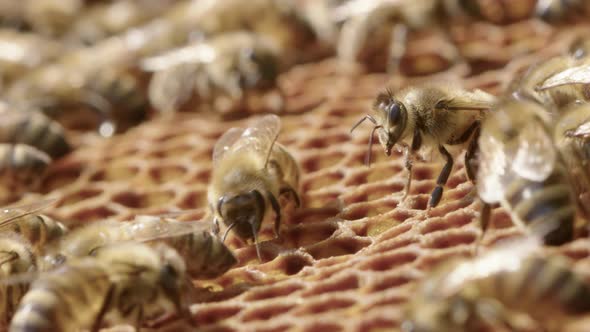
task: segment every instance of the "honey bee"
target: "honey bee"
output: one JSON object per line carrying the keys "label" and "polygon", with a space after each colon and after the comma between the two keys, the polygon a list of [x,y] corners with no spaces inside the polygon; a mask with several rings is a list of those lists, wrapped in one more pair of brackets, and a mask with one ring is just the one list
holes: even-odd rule
{"label": "honey bee", "polygon": [[564,1],[560,0],[537,0],[535,11],[535,16],[547,21],[553,22],[562,20],[574,13],[576,13],[584,10],[585,0],[568,0]]}
{"label": "honey bee", "polygon": [[61,44],[57,42],[32,33],[21,32],[10,29],[0,29],[0,49],[3,49],[0,53],[0,77],[3,84],[7,84],[28,71],[52,60],[56,58],[63,52],[63,48]]}
{"label": "honey bee", "polygon": [[45,246],[49,245],[62,238],[69,231],[67,226],[60,222],[46,215],[37,213],[49,204],[53,202],[52,200],[43,200],[34,203],[14,206],[4,207],[0,212],[0,233],[9,232],[15,233],[27,240],[37,256],[43,255]]}
{"label": "honey bee", "polygon": [[194,95],[201,101],[212,105],[212,108],[223,113],[243,108],[243,101],[247,94],[262,90],[267,90],[275,86],[275,81],[278,75],[280,66],[278,52],[271,41],[261,36],[245,32],[235,32],[220,35],[207,41],[172,50],[161,55],[146,59],[142,63],[143,70],[155,71],[149,86],[149,97],[152,104],[155,108],[163,112],[169,112],[182,109]]}
{"label": "honey bee", "polygon": [[580,209],[588,219],[590,216],[590,105],[586,103],[578,105],[573,105],[563,110],[561,115],[555,126],[554,137],[555,144],[567,166],[573,188],[577,195]]}
{"label": "honey bee", "polygon": [[571,44],[569,50],[569,54],[573,57],[577,59],[582,59],[588,57],[588,56],[590,52],[590,38],[583,36],[575,39]]}
{"label": "honey bee", "polygon": [[227,228],[223,236],[224,240],[230,230],[234,230],[238,237],[244,240],[253,239],[256,247],[258,258],[262,261],[258,240],[258,234],[262,223],[273,210],[274,214],[274,233],[278,238],[281,218],[281,206],[278,200],[279,195],[286,194],[290,195],[297,206],[301,205],[298,193],[300,172],[297,162],[285,147],[276,142],[280,129],[281,122],[279,117],[275,115],[267,115],[257,119],[252,125],[245,129],[235,128],[230,129],[216,142],[213,153],[213,172],[207,195],[210,208],[214,218],[214,232],[219,234],[219,223],[223,222]]}
{"label": "honey bee", "polygon": [[11,27],[31,29],[37,33],[57,37],[65,32],[83,8],[83,0],[26,0],[20,1],[4,0],[0,2],[0,21],[6,25]]}
{"label": "honey bee", "polygon": [[6,110],[1,110],[3,107],[0,108],[0,143],[19,143],[28,145],[36,148],[44,152],[53,158],[58,158],[63,156],[71,151],[71,147],[66,138],[64,130],[61,125],[39,112],[20,109],[5,105],[1,105],[6,107]]}
{"label": "honey bee", "polygon": [[[554,145],[552,134],[547,124],[551,123],[550,115],[545,108],[535,102],[523,100],[505,100],[498,104],[492,115],[484,122],[479,140],[480,157],[477,178],[477,187],[480,198],[487,204],[499,203],[510,215],[513,222],[519,227],[528,232],[534,231],[538,227],[545,227],[546,223],[558,222],[556,228],[544,236],[545,244],[558,245],[572,240],[574,236],[574,223],[576,216],[576,202],[569,182],[567,169]],[[482,218],[484,232],[487,227],[487,209]]]}
{"label": "honey bee", "polygon": [[407,88],[394,93],[388,91],[378,94],[372,106],[373,115],[367,115],[360,120],[352,127],[351,132],[365,120],[372,122],[374,126],[370,136],[366,164],[370,164],[373,135],[377,132],[379,140],[387,156],[391,155],[392,148],[396,145],[400,145],[404,151],[404,161],[408,174],[402,201],[408,196],[411,188],[413,158],[423,146],[436,146],[446,162],[437,180],[437,184],[431,195],[428,208],[436,207],[442,197],[444,187],[450,175],[453,165],[453,158],[444,145],[458,145],[470,142],[465,155],[465,164],[468,177],[473,181],[475,174],[471,161],[476,150],[475,139],[479,136],[480,125],[486,111],[490,109],[495,101],[495,97],[480,90],[468,91],[455,87],[439,84]]}
{"label": "honey bee", "polygon": [[169,7],[172,1],[168,0],[163,1],[153,0],[123,0],[107,3],[102,2],[100,3],[90,4],[76,19],[66,33],[64,39],[69,42],[91,45],[109,36],[116,34],[143,23],[159,15]]}
{"label": "honey bee", "polygon": [[469,260],[454,260],[444,263],[425,279],[410,301],[406,313],[407,320],[402,324],[402,331],[407,332],[439,332],[482,331],[494,328],[512,331],[520,331],[518,322],[514,318],[514,311],[526,314],[544,327],[548,331],[559,331],[574,318],[590,312],[590,287],[581,276],[577,275],[567,259],[558,255],[542,257],[525,248],[526,255],[521,253],[522,245],[510,245],[503,248],[496,248],[482,256]]}
{"label": "honey bee", "polygon": [[42,273],[31,285],[30,289],[22,299],[12,320],[9,331],[13,332],[26,331],[77,331],[81,329],[90,329],[96,332],[103,322],[116,323],[131,323],[138,329],[144,321],[166,312],[175,311],[189,320],[189,311],[184,299],[186,285],[184,263],[175,251],[163,245],[151,247],[140,243],[121,243],[103,247],[95,252],[94,256],[70,261],[54,270]]}
{"label": "honey bee", "polygon": [[181,222],[168,218],[153,216],[138,216],[134,220],[125,222],[109,221],[97,222],[78,228],[56,242],[50,251],[54,253],[44,258],[50,267],[62,262],[64,258],[69,259],[73,257],[82,257],[90,255],[101,248],[110,244],[128,241],[146,242],[153,241],[160,243],[165,243],[176,250],[187,263],[187,274],[194,279],[204,279],[213,278],[223,274],[237,263],[235,256],[218,238],[205,229],[211,226],[205,222]]}
{"label": "honey bee", "polygon": [[[17,234],[9,232],[2,232],[0,235],[0,278],[7,278],[16,275],[25,274],[36,271],[36,257],[28,241]],[[0,303],[0,323],[3,327],[7,325],[15,311],[17,306],[21,299],[25,294],[28,288],[27,284],[22,283],[20,284],[10,285],[0,284],[0,294],[3,300]]]}
{"label": "honey bee", "polygon": [[4,199],[14,198],[27,190],[32,190],[38,187],[51,160],[47,154],[31,146],[22,144],[10,144],[0,143],[0,173],[0,181],[4,184],[0,196]]}

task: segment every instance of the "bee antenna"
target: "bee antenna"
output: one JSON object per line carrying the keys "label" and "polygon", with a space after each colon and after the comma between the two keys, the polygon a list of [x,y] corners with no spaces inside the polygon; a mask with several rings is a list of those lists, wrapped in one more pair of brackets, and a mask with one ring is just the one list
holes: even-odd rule
{"label": "bee antenna", "polygon": [[386,88],[386,90],[385,91],[389,98],[393,98],[394,96],[393,90],[390,88]]}
{"label": "bee antenna", "polygon": [[233,223],[229,225],[227,229],[225,231],[222,237],[222,242],[225,242],[226,238],[229,233],[237,224],[238,223],[234,222]]}
{"label": "bee antenna", "polygon": [[251,224],[252,231],[254,239],[254,242],[256,250],[257,255],[260,262],[263,262],[262,257],[258,240],[258,236],[253,224]]}
{"label": "bee antenna", "polygon": [[368,147],[368,151],[366,155],[365,163],[367,167],[369,167],[371,163],[372,149],[374,133],[378,129],[383,127],[379,125],[380,126],[375,126],[372,130],[369,138]]}

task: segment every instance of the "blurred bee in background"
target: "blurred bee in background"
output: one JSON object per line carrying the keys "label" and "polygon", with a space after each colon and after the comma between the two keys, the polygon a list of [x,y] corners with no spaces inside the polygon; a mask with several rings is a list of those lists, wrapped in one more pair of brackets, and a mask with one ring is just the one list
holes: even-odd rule
{"label": "blurred bee in background", "polygon": [[540,18],[546,21],[553,22],[560,21],[574,14],[578,14],[586,9],[585,4],[586,0],[538,0],[535,9],[535,16]]}
{"label": "blurred bee in background", "polygon": [[6,104],[0,104],[0,143],[22,143],[36,148],[44,152],[53,158],[59,158],[70,152],[72,148],[68,142],[63,127],[58,123],[39,112],[34,110],[29,111]]}
{"label": "blurred bee in background", "polygon": [[187,103],[192,106],[195,98],[200,101],[199,105],[205,103],[210,104],[213,109],[221,113],[226,113],[243,109],[245,100],[249,94],[269,90],[274,87],[280,66],[278,52],[271,41],[261,36],[246,32],[235,32],[220,35],[209,40],[170,51],[161,55],[146,59],[141,63],[144,70],[155,72],[149,86],[149,97],[152,105],[162,112],[171,112],[186,108]]}
{"label": "blurred bee in background", "polygon": [[[477,187],[480,198],[487,204],[499,203],[510,215],[513,222],[528,233],[539,227],[546,227],[547,223],[557,222],[555,229],[545,235],[544,242],[550,245],[559,245],[572,240],[574,236],[574,224],[576,216],[576,202],[568,176],[568,171],[554,144],[551,130],[548,126],[551,120],[549,112],[538,103],[522,100],[505,100],[498,104],[491,115],[484,122],[479,140],[479,168],[477,176]],[[482,228],[486,232],[489,216],[489,206],[485,206],[482,215]]]}
{"label": "blurred bee in background", "polygon": [[202,279],[213,278],[223,274],[237,263],[235,256],[218,238],[205,229],[210,227],[209,223],[180,222],[172,219],[153,216],[138,216],[134,220],[125,222],[109,221],[97,222],[78,228],[59,240],[47,251],[51,252],[45,259],[49,266],[60,264],[66,259],[91,255],[102,247],[117,243],[128,241],[165,243],[176,250],[185,261],[187,266],[187,275],[194,279]]}
{"label": "blurred bee in background", "polygon": [[370,164],[373,137],[376,131],[379,140],[387,156],[391,155],[392,148],[396,145],[401,146],[404,152],[404,162],[408,175],[402,200],[406,199],[411,190],[412,170],[413,159],[422,147],[436,147],[446,162],[438,178],[429,202],[429,208],[437,206],[442,197],[444,187],[451,173],[453,165],[453,158],[444,145],[461,145],[469,143],[465,156],[465,166],[469,180],[473,180],[475,176],[472,161],[476,148],[476,142],[485,112],[491,108],[495,101],[495,97],[480,90],[467,91],[460,88],[441,84],[406,88],[394,94],[390,91],[379,93],[374,102],[372,108],[374,114],[365,116],[352,127],[351,132],[366,119],[372,122],[374,126],[370,136],[366,164]]}
{"label": "blurred bee in background", "polygon": [[10,325],[10,331],[77,331],[81,329],[90,329],[96,332],[104,322],[113,323],[131,323],[137,328],[146,320],[168,312],[177,312],[190,321],[188,307],[185,299],[187,286],[184,263],[175,251],[163,245],[149,246],[139,243],[122,243],[103,247],[94,253],[94,257],[70,261],[66,264],[54,270],[42,273],[32,284],[29,291],[22,299]]}
{"label": "blurred bee in background", "polygon": [[51,157],[45,153],[31,146],[23,144],[14,144],[0,143],[0,181],[2,185],[0,192],[0,201],[5,201],[17,198],[26,191],[32,191],[38,188],[51,161]]}
{"label": "blurred bee in background", "polygon": [[[0,232],[0,279],[8,278],[12,276],[26,274],[36,271],[36,257],[30,245],[26,239],[13,232]],[[3,299],[0,303],[0,326],[7,326],[17,307],[20,301],[29,288],[27,283],[16,284],[12,285],[0,283],[0,295]]]}
{"label": "blurred bee in background", "polygon": [[6,0],[0,2],[0,21],[3,26],[32,30],[36,33],[47,36],[57,37],[62,35],[70,26],[84,8],[84,0],[24,0],[20,1]]}
{"label": "blurred bee in background", "polygon": [[301,205],[298,192],[299,186],[300,171],[297,162],[285,147],[276,142],[281,126],[280,118],[275,115],[267,115],[259,118],[246,129],[238,128],[231,128],[216,142],[213,153],[213,172],[208,191],[208,200],[211,211],[214,217],[214,232],[219,233],[219,223],[223,222],[226,227],[223,240],[232,228],[237,236],[243,240],[253,239],[259,260],[262,261],[258,238],[262,222],[267,219],[272,210],[274,214],[274,233],[278,238],[281,219],[281,206],[278,199],[281,194],[290,195],[297,207]]}
{"label": "blurred bee in background", "polygon": [[156,17],[166,10],[173,2],[172,0],[120,0],[111,2],[100,2],[87,5],[85,10],[79,15],[65,34],[63,39],[68,43],[87,45],[91,45],[109,36],[119,33],[150,20]]}
{"label": "blurred bee in background", "polygon": [[64,51],[64,47],[58,42],[41,36],[36,34],[16,31],[12,29],[0,29],[0,81],[4,85],[8,84],[32,69],[33,69],[58,57]]}
{"label": "blurred bee in background", "polygon": [[46,248],[53,244],[67,234],[69,230],[63,223],[43,214],[37,213],[42,209],[46,207],[54,201],[50,200],[43,200],[29,204],[5,207],[0,212],[0,233],[11,232],[19,235],[27,241],[32,251],[39,257],[45,254]]}
{"label": "blurred bee in background", "polygon": [[590,104],[584,103],[579,105],[575,104],[563,110],[561,115],[555,126],[554,137],[555,144],[567,166],[571,181],[570,182],[573,187],[578,199],[578,206],[587,218],[590,218]]}
{"label": "blurred bee in background", "polygon": [[522,76],[519,76],[511,82],[509,89],[516,98],[521,99],[531,99],[550,108],[551,111],[555,111],[572,103],[590,100],[590,89],[588,85],[590,82],[590,59],[586,55],[590,46],[586,37],[582,37],[574,40],[570,46],[568,54],[560,55],[550,58],[530,67]]}
{"label": "blurred bee in background", "polygon": [[441,332],[480,331],[492,329],[499,329],[511,331],[521,331],[522,323],[519,324],[514,311],[525,314],[537,322],[547,331],[559,331],[576,317],[590,312],[590,287],[573,269],[571,264],[565,257],[557,256],[542,257],[534,254],[531,249],[521,243],[527,239],[519,239],[514,243],[493,249],[482,256],[469,260],[453,260],[445,262],[423,281],[418,290],[410,300],[406,310],[406,320],[402,325],[403,332]]}

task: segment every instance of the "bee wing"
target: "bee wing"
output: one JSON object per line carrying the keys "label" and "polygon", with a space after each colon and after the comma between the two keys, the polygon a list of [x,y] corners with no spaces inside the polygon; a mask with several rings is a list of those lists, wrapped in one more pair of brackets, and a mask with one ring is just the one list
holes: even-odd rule
{"label": "bee wing", "polygon": [[498,202],[504,197],[504,188],[509,184],[510,176],[508,169],[508,163],[510,159],[506,152],[506,147],[500,142],[490,135],[482,135],[479,140],[480,154],[479,169],[477,175],[477,187],[478,193],[481,199],[490,204]]}
{"label": "bee wing", "polygon": [[557,153],[552,139],[542,125],[535,121],[531,121],[521,131],[519,138],[519,144],[515,153],[512,164],[512,170],[520,176],[526,179],[539,182],[545,180],[553,171],[557,158]]}
{"label": "bee wing", "polygon": [[450,110],[465,110],[482,111],[490,109],[495,104],[496,100],[494,96],[487,93],[481,90],[474,90],[476,91],[460,94],[456,94],[453,98],[447,99],[442,100],[438,102],[436,107],[445,109]]}
{"label": "bee wing", "polygon": [[555,74],[546,79],[541,85],[536,88],[539,90],[544,90],[553,88],[559,86],[571,84],[590,84],[590,63],[574,67],[571,67]]}
{"label": "bee wing", "polygon": [[277,115],[271,114],[258,118],[252,125],[245,129],[241,135],[230,148],[231,152],[242,151],[253,152],[251,153],[265,158],[265,165],[274,144],[280,131],[281,125],[280,119]]}
{"label": "bee wing", "polygon": [[45,208],[54,203],[55,203],[56,199],[45,199],[47,200],[42,200],[32,203],[20,205],[8,206],[3,208],[0,212],[0,228],[7,225],[19,218],[39,211]]}
{"label": "bee wing", "polygon": [[155,56],[144,59],[140,62],[140,68],[145,71],[152,72],[163,70],[186,63],[209,63],[215,60],[217,53],[214,47],[207,43],[202,42],[177,49]]}
{"label": "bee wing", "polygon": [[[132,235],[130,241],[146,242],[180,236],[197,232],[209,232],[212,226],[211,222],[203,221],[190,221],[186,222],[176,221],[169,221],[171,222],[151,223],[145,228],[145,224],[129,222],[133,228]],[[142,218],[162,218],[151,216],[137,216],[135,220],[139,220]]]}
{"label": "bee wing", "polygon": [[223,134],[218,140],[215,145],[212,156],[213,163],[215,166],[222,157],[233,145],[242,135],[244,133],[244,129],[240,128],[231,128]]}
{"label": "bee wing", "polygon": [[582,138],[586,138],[590,137],[590,120],[582,124],[573,130],[566,132],[566,135],[569,137]]}

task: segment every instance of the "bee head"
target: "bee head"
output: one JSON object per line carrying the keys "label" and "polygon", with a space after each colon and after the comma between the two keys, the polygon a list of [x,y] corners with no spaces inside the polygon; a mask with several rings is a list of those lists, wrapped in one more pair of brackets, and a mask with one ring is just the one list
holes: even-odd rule
{"label": "bee head", "polygon": [[258,46],[242,50],[240,55],[239,62],[241,77],[241,84],[247,87],[251,87],[268,88],[273,87],[279,72],[279,65],[277,56],[269,46],[263,44]]}
{"label": "bee head", "polygon": [[471,304],[460,297],[455,297],[450,299],[423,299],[423,301],[419,301],[419,306],[413,305],[406,313],[407,320],[402,323],[401,328],[403,332],[450,332],[466,330],[468,321],[472,318]]}
{"label": "bee head", "polygon": [[185,277],[185,272],[186,270],[184,262],[177,252],[165,245],[161,244],[154,246],[154,248],[158,252],[163,263],[159,271],[158,281],[164,295],[167,300],[172,304],[178,312],[182,312],[187,308],[185,308],[183,292],[187,285]]}
{"label": "bee head", "polygon": [[255,238],[260,228],[265,212],[266,204],[263,195],[257,190],[253,190],[246,193],[239,194],[229,198],[226,196],[221,197],[218,203],[217,210],[228,230],[233,229],[240,238],[245,239]]}
{"label": "bee head", "polygon": [[378,95],[372,108],[378,113],[378,118],[382,119],[381,123],[381,127],[378,133],[379,140],[385,151],[386,155],[390,156],[393,147],[401,137],[406,127],[408,114],[405,105],[400,101],[394,98],[393,94],[389,91],[387,91]]}

